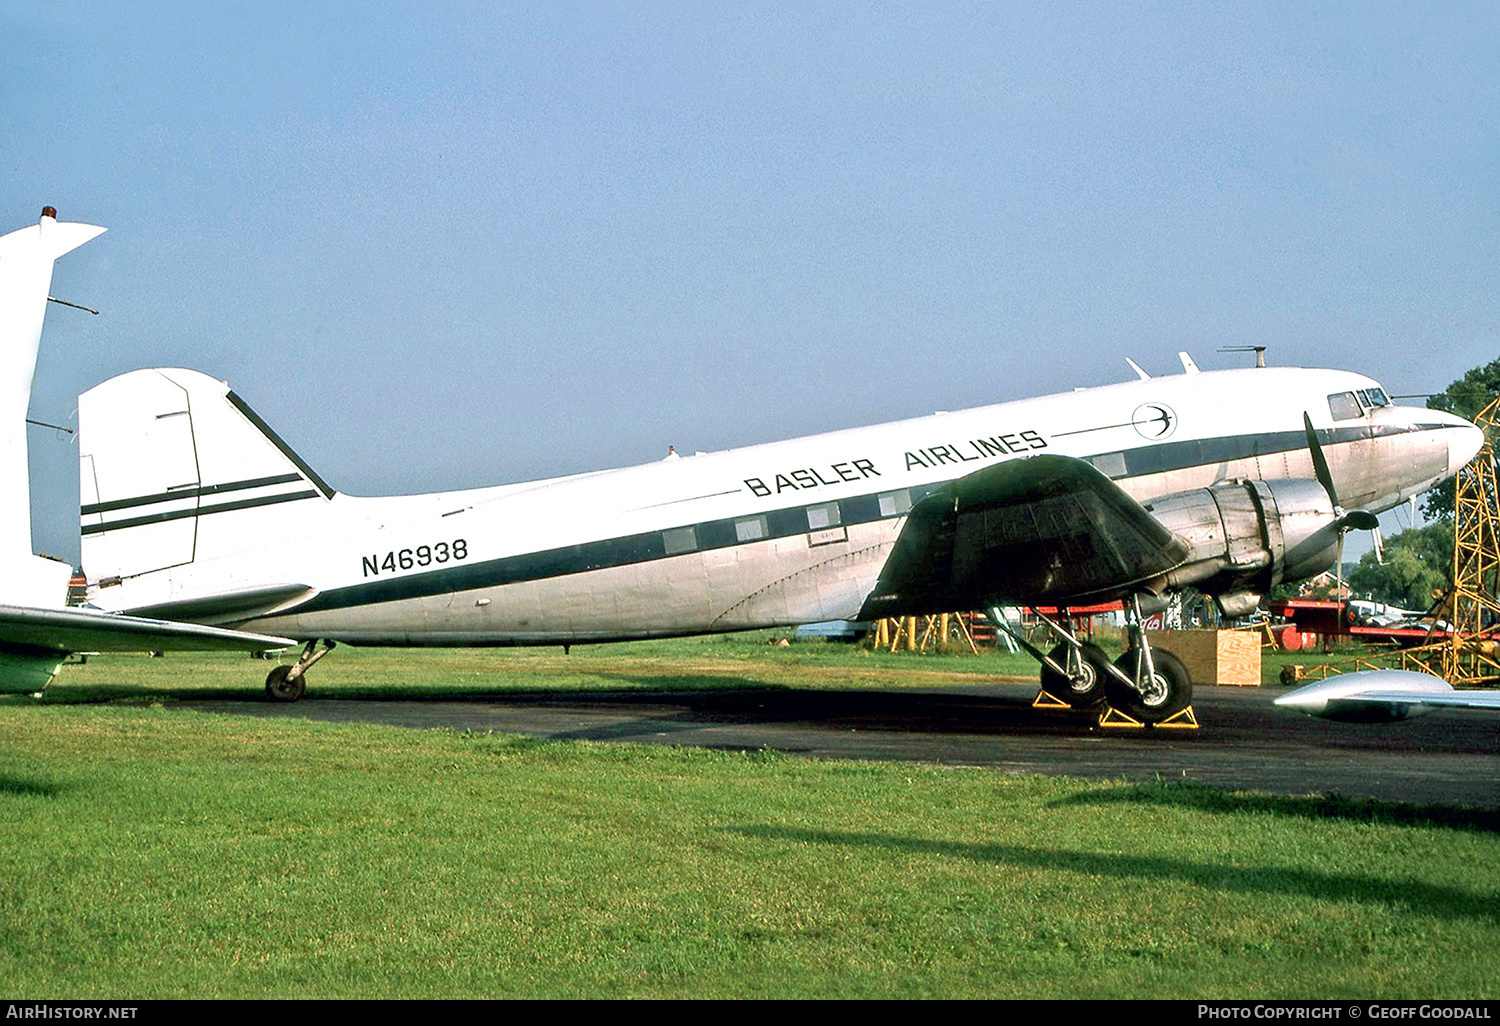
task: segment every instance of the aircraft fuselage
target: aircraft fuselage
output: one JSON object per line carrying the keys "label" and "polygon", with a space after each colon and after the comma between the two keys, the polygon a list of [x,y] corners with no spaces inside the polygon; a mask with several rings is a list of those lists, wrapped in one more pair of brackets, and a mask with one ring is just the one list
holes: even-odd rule
{"label": "aircraft fuselage", "polygon": [[1477,429],[1457,417],[1391,404],[1375,380],[1343,371],[1264,368],[1174,375],[558,479],[428,495],[364,498],[331,492],[312,473],[203,477],[192,510],[164,492],[114,501],[84,492],[85,564],[93,577],[89,544],[160,518],[163,536],[179,520],[191,521],[194,532],[181,557],[131,556],[90,598],[100,606],[229,623],[288,637],[399,645],[550,644],[694,634],[860,617],[915,502],[943,485],[991,465],[1047,454],[1085,459],[1139,502],[1232,479],[1312,479],[1315,475],[1302,418],[1311,417],[1344,506],[1382,512],[1452,475],[1478,449]]}

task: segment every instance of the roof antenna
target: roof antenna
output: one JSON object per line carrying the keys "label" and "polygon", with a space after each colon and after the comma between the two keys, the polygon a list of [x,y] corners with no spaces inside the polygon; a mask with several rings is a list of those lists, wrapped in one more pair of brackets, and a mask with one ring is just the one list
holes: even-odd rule
{"label": "roof antenna", "polygon": [[1217,351],[1222,352],[1254,352],[1256,360],[1255,364],[1256,368],[1266,368],[1265,353],[1267,346],[1263,345],[1239,345],[1222,347]]}
{"label": "roof antenna", "polygon": [[46,301],[84,311],[97,316],[101,311],[54,297],[49,295]]}

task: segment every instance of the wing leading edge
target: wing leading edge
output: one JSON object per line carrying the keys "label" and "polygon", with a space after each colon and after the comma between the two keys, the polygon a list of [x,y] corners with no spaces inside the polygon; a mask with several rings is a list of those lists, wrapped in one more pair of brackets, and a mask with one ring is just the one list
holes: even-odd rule
{"label": "wing leading edge", "polygon": [[1440,678],[1419,672],[1396,670],[1375,670],[1345,673],[1297,689],[1275,699],[1274,705],[1299,711],[1311,716],[1346,722],[1384,723],[1398,721],[1433,708],[1463,708],[1500,711],[1500,690],[1459,690]]}
{"label": "wing leading edge", "polygon": [[1071,457],[1044,455],[990,466],[946,485],[914,506],[860,619],[947,609],[984,608],[996,604],[1064,604],[1125,596],[1185,562],[1190,547],[1091,464]]}

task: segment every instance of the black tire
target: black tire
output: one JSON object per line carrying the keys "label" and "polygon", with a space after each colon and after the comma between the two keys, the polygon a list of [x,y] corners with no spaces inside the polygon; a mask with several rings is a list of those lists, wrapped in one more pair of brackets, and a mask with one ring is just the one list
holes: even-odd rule
{"label": "black tire", "polygon": [[[1044,664],[1040,676],[1040,686],[1045,692],[1075,708],[1090,708],[1103,702],[1106,696],[1104,688],[1109,661],[1107,655],[1095,645],[1085,642],[1082,646],[1082,664],[1083,676],[1076,680],[1055,671]],[[1069,646],[1065,643],[1057,646],[1050,654],[1051,660],[1066,667]]]}
{"label": "black tire", "polygon": [[[1187,669],[1180,659],[1168,651],[1154,648],[1150,651],[1155,672],[1152,684],[1144,695],[1111,675],[1105,677],[1104,688],[1108,703],[1118,711],[1142,723],[1151,724],[1162,722],[1187,708],[1191,702],[1191,683]],[[1131,647],[1116,661],[1115,666],[1128,677],[1135,678],[1137,651]]]}
{"label": "black tire", "polygon": [[278,702],[297,702],[304,696],[306,686],[305,675],[300,675],[293,679],[288,679],[293,667],[288,665],[278,665],[271,670],[266,679],[266,691],[270,700]]}

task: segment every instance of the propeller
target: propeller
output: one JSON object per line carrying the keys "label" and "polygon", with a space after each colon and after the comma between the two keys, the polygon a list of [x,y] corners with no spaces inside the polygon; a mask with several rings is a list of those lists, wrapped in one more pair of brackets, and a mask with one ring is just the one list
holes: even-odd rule
{"label": "propeller", "polygon": [[1377,552],[1380,544],[1378,537],[1379,522],[1376,514],[1364,509],[1345,510],[1339,499],[1325,455],[1308,413],[1304,411],[1304,423],[1307,441],[1313,462],[1316,479],[1324,488],[1329,497],[1335,517],[1334,526],[1338,533],[1338,546],[1336,568],[1336,576],[1342,593],[1342,571],[1345,534],[1351,530],[1368,530],[1377,532]]}

